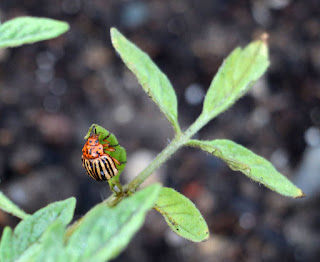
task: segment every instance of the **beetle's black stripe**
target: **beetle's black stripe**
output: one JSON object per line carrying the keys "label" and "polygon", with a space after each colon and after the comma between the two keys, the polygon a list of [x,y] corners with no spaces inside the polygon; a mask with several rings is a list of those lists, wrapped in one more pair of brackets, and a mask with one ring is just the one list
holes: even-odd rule
{"label": "beetle's black stripe", "polygon": [[103,160],[104,160],[104,165],[108,174],[109,174],[109,175],[111,179],[114,175],[114,170],[113,172],[111,165],[110,167],[109,157],[105,156]]}
{"label": "beetle's black stripe", "polygon": [[115,164],[115,163],[111,157],[110,159],[111,165],[114,172],[114,176],[116,176],[118,174],[118,170]]}
{"label": "beetle's black stripe", "polygon": [[97,175],[98,173],[96,160],[92,160],[93,166],[93,171],[95,175],[95,179],[99,181],[101,180],[99,176]]}
{"label": "beetle's black stripe", "polygon": [[104,155],[96,159],[87,159],[83,157],[82,158],[82,164],[86,170],[88,175],[92,177],[94,179],[98,181],[108,180],[114,176],[118,175],[118,170],[113,160],[110,156],[106,155]]}
{"label": "beetle's black stripe", "polygon": [[105,176],[106,174],[108,180],[114,176],[113,172],[110,172],[110,169],[108,165],[107,158],[109,158],[105,156],[101,158],[101,160],[102,164],[101,164],[105,173]]}
{"label": "beetle's black stripe", "polygon": [[103,160],[104,160],[105,156],[103,156],[99,158],[94,160],[94,172],[96,173],[96,177],[98,177],[97,181],[98,180],[102,181],[103,180],[109,180],[112,176],[113,175],[109,173],[109,170],[107,170],[105,164]]}
{"label": "beetle's black stripe", "polygon": [[105,173],[102,165],[101,164],[101,159],[99,158],[96,163],[98,173],[97,173],[99,176],[101,180],[106,180]]}
{"label": "beetle's black stripe", "polygon": [[93,162],[93,170],[95,174],[96,180],[101,181],[103,180],[100,174],[99,159],[94,159]]}
{"label": "beetle's black stripe", "polygon": [[91,160],[89,160],[90,163],[91,177],[94,178],[94,179],[99,181],[100,179],[96,171],[95,170],[95,162]]}
{"label": "beetle's black stripe", "polygon": [[112,177],[108,170],[107,169],[106,165],[105,164],[105,157],[101,157],[100,160],[100,166],[102,170],[101,172],[103,173],[104,179],[104,180],[108,180]]}
{"label": "beetle's black stripe", "polygon": [[85,159],[84,162],[85,168],[89,176],[90,176],[95,179],[96,179],[95,172],[94,174],[93,166],[90,160]]}
{"label": "beetle's black stripe", "polygon": [[113,176],[116,176],[118,173],[118,171],[114,163],[114,162],[111,157],[107,159],[109,164],[110,168],[112,171]]}
{"label": "beetle's black stripe", "polygon": [[108,157],[106,157],[104,158],[106,165],[106,169],[107,167],[108,172],[112,178],[114,176],[114,172],[110,163],[110,161]]}
{"label": "beetle's black stripe", "polygon": [[99,173],[101,180],[109,180],[111,178],[108,173],[103,162],[103,158],[99,158],[98,163]]}
{"label": "beetle's black stripe", "polygon": [[112,177],[117,175],[118,174],[118,170],[112,158],[108,156],[108,157],[105,158],[106,161],[108,165],[108,169],[110,173],[111,175],[112,173]]}
{"label": "beetle's black stripe", "polygon": [[98,176],[97,175],[97,174],[94,169],[94,165],[95,165],[93,161],[91,160],[87,160],[87,165],[86,169],[87,169],[89,175],[96,180],[100,181],[98,180],[100,180]]}

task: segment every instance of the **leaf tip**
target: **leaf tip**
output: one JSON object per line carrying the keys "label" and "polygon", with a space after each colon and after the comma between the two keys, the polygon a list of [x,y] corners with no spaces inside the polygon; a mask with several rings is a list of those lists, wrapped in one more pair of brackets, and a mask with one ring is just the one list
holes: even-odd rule
{"label": "leaf tip", "polygon": [[302,190],[300,189],[298,189],[298,193],[296,197],[294,198],[302,198],[306,197],[306,196]]}
{"label": "leaf tip", "polygon": [[70,28],[70,27],[69,23],[65,22],[63,22],[64,24],[64,28],[65,32],[69,30]]}
{"label": "leaf tip", "polygon": [[119,38],[119,36],[122,36],[120,32],[114,27],[111,27],[110,32],[111,41],[114,48],[117,50],[117,49],[118,43],[117,45]]}
{"label": "leaf tip", "polygon": [[74,212],[76,205],[76,199],[75,197],[72,197],[68,198],[62,201],[64,204],[65,205],[71,208],[71,210],[73,210]]}
{"label": "leaf tip", "polygon": [[116,36],[117,34],[118,36],[119,32],[115,27],[111,27],[110,29],[110,33],[111,39],[114,39]]}
{"label": "leaf tip", "polygon": [[68,22],[59,20],[52,20],[55,21],[61,25],[66,31],[70,29],[70,26]]}
{"label": "leaf tip", "polygon": [[70,202],[72,206],[75,206],[76,204],[76,199],[77,198],[73,197],[68,198],[70,199]]}
{"label": "leaf tip", "polygon": [[57,24],[55,25],[59,25],[60,30],[59,35],[64,33],[68,31],[70,28],[70,27],[69,23],[64,21],[58,20],[56,20],[44,18],[44,19],[51,20]]}
{"label": "leaf tip", "polygon": [[111,35],[117,31],[118,30],[114,27],[111,27],[110,29],[110,33]]}

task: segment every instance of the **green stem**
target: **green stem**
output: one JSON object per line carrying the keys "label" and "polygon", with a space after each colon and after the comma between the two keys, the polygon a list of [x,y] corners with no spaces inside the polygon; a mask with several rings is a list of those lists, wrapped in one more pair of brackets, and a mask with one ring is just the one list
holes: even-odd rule
{"label": "green stem", "polygon": [[182,145],[186,142],[183,135],[181,135],[176,137],[161,153],[160,152],[150,165],[146,168],[136,177],[125,187],[125,191],[127,190],[126,189],[130,191],[135,191],[152,173],[161,166],[161,164],[168,160]]}
{"label": "green stem", "polygon": [[124,191],[135,191],[149,176],[165,162],[182,146],[186,144],[194,134],[200,130],[209,120],[203,116],[205,115],[200,115],[196,121],[183,133],[178,134],[166,148],[160,153],[157,156],[150,165],[146,168],[126,186]]}
{"label": "green stem", "polygon": [[[116,205],[124,198],[135,192],[138,187],[157,169],[175,153],[178,149],[184,145],[189,142],[193,135],[199,131],[203,126],[207,124],[210,119],[201,114],[195,122],[183,133],[179,132],[169,145],[160,153],[157,156],[150,165],[146,168],[136,177],[132,180],[129,184],[125,185],[123,191],[120,193],[116,193],[112,194],[109,198],[104,201],[107,205],[111,207]],[[66,236],[66,240],[70,237],[75,230],[81,225],[83,219],[81,219],[68,228]]]}
{"label": "green stem", "polygon": [[206,117],[204,114],[201,114],[193,124],[183,133],[179,132],[169,145],[160,153],[157,156],[147,168],[146,168],[136,177],[128,184],[124,186],[123,192],[119,195],[115,194],[111,195],[108,199],[105,200],[108,206],[114,206],[118,203],[125,197],[135,192],[138,187],[157,169],[173,155],[178,149],[184,145],[189,142],[193,135],[199,131],[202,127],[208,123],[211,119]]}

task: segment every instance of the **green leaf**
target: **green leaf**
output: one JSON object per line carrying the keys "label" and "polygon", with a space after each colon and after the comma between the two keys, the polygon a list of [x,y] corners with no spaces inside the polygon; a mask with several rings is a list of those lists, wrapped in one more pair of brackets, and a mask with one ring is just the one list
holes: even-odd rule
{"label": "green leaf", "polygon": [[162,214],[170,228],[177,234],[184,238],[188,239],[195,242],[200,242],[208,239],[209,235],[209,230],[207,225],[199,210],[196,207],[188,198],[171,188],[163,187],[160,192],[159,196],[156,202],[155,209]]}
{"label": "green leaf", "polygon": [[64,33],[69,29],[69,25],[65,22],[60,21],[47,18],[29,17],[19,17],[8,21],[0,25],[0,48],[7,47],[12,47],[19,46],[24,44],[28,44],[43,40],[54,38]]}
{"label": "green leaf", "polygon": [[272,164],[264,158],[255,154],[246,148],[230,140],[219,139],[211,141],[207,141],[191,140],[188,144],[189,146],[198,147],[216,156],[226,162],[229,167],[233,170],[241,172],[253,180],[264,185],[274,191],[280,194],[289,197],[298,198],[305,197],[304,193],[284,176],[276,170]]}
{"label": "green leaf", "polygon": [[64,243],[65,225],[61,221],[57,220],[52,224],[50,225],[41,238],[39,242],[39,253],[36,253],[30,260],[25,260],[26,262],[31,260],[37,262],[44,262],[42,261],[51,262],[61,262],[68,261],[68,262],[72,261],[70,257],[66,254],[64,247]]}
{"label": "green leaf", "polygon": [[267,36],[265,33],[260,40],[253,42],[243,49],[237,48],[230,54],[219,69],[212,82],[207,92],[204,102],[202,115],[209,119],[211,119],[227,109],[249,90],[253,82],[263,75],[269,65],[268,52],[268,47],[266,42]]}
{"label": "green leaf", "polygon": [[39,240],[46,231],[50,225],[56,221],[60,221],[63,225],[67,225],[71,221],[75,207],[76,200],[72,197],[63,201],[56,202],[51,204],[46,207],[41,209],[25,219],[20,222],[16,227],[14,231],[12,242],[12,248],[14,251],[14,259],[22,261],[26,261],[36,253],[38,253],[41,246]]}
{"label": "green leaf", "polygon": [[110,208],[104,203],[99,204],[86,214],[85,216],[73,231],[67,243],[67,252],[76,257],[76,261],[93,261],[97,262],[108,261],[116,256],[126,247],[133,236],[142,225],[147,211],[153,207],[158,196],[161,186],[156,184],[144,189],[121,201],[117,206]]}
{"label": "green leaf", "polygon": [[134,74],[137,78],[140,84],[148,95],[158,106],[173,126],[175,132],[180,133],[180,129],[177,118],[178,118],[177,107],[177,100],[175,92],[170,82],[167,77],[156,65],[146,53],[141,50],[127,39],[115,28],[111,28],[111,37],[113,46],[120,55],[123,61]]}
{"label": "green leaf", "polygon": [[22,219],[26,218],[29,215],[27,214],[17,206],[1,192],[0,193],[0,208],[6,212],[11,214]]}
{"label": "green leaf", "polygon": [[[107,143],[102,140],[107,139],[112,147],[113,144],[116,150],[116,151],[112,152],[108,151],[104,151],[112,157],[116,159],[123,164],[119,165],[115,163],[117,167],[118,171],[117,180],[119,176],[125,167],[127,159],[126,158],[126,150],[121,146],[120,146],[118,141],[114,134],[113,134],[104,128],[96,124],[92,124],[87,134],[84,138],[84,139],[88,139],[89,137],[91,132],[95,129],[97,134],[99,134],[99,142],[103,144]],[[116,177],[112,178],[113,179]]]}
{"label": "green leaf", "polygon": [[9,262],[13,261],[14,257],[14,253],[12,245],[12,229],[9,227],[5,227],[5,228],[2,235],[0,245],[0,261],[3,262]]}

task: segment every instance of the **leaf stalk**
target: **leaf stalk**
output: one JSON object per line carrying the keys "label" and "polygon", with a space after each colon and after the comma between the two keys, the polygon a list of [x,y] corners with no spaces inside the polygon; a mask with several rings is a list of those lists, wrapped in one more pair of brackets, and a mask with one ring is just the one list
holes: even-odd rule
{"label": "leaf stalk", "polygon": [[177,133],[175,137],[169,145],[161,152],[157,156],[148,167],[147,167],[137,176],[128,184],[124,186],[123,194],[119,195],[114,194],[109,197],[105,202],[110,206],[115,206],[119,202],[125,197],[131,194],[136,191],[139,186],[150,176],[165,162],[180,148],[188,143],[193,136],[197,132],[211,120],[205,117],[202,113],[197,119],[185,132],[181,133]]}

